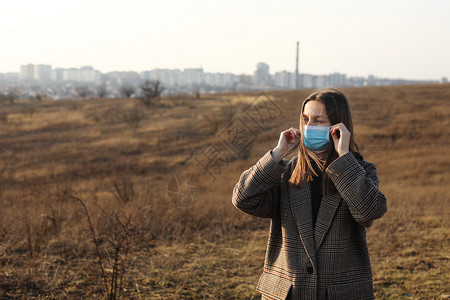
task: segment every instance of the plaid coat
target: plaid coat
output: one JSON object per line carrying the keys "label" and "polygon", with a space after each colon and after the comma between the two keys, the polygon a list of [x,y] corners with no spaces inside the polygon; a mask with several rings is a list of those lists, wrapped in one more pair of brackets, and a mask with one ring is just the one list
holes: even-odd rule
{"label": "plaid coat", "polygon": [[332,162],[325,171],[337,188],[338,193],[324,195],[321,202],[314,231],[312,221],[311,190],[309,182],[298,186],[289,183],[290,176],[296,164],[297,156],[290,161],[283,159],[278,165],[272,158],[270,150],[251,168],[243,172],[233,191],[232,202],[241,211],[258,217],[271,218],[270,230],[263,271],[256,289],[263,294],[261,299],[373,299],[372,275],[367,245],[365,228],[371,225],[374,220],[384,215],[387,209],[385,196],[378,189],[379,181],[376,169],[372,163],[357,160],[350,152]]}

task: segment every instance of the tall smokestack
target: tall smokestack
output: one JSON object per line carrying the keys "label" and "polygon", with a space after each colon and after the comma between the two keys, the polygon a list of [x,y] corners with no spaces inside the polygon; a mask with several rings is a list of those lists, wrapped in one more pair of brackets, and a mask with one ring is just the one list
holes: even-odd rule
{"label": "tall smokestack", "polygon": [[299,87],[299,74],[298,69],[299,61],[298,63],[299,57],[299,42],[297,41],[296,58],[296,66],[294,78],[294,83],[295,89],[298,89]]}

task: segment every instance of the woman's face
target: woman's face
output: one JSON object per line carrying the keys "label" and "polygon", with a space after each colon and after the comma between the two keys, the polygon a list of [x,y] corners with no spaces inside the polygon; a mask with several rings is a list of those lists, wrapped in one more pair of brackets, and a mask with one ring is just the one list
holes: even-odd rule
{"label": "woman's face", "polygon": [[313,100],[307,102],[304,107],[304,110],[302,115],[304,122],[305,125],[314,126],[331,126],[331,124],[328,118],[325,107],[322,103],[318,101]]}

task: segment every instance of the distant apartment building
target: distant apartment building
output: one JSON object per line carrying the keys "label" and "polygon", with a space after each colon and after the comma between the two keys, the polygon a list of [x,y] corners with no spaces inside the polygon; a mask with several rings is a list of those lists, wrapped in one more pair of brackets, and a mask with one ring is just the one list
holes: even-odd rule
{"label": "distant apartment building", "polygon": [[[329,86],[342,86],[345,81],[345,77],[334,75],[335,76],[321,75],[317,76],[309,74],[299,74],[299,88],[309,89],[318,88],[323,88]],[[295,89],[295,74],[291,72],[282,71],[274,74],[274,86],[278,88],[291,89]]]}
{"label": "distant apartment building", "polygon": [[239,78],[235,75],[231,73],[204,73],[204,84],[213,87],[221,87],[219,88],[233,87],[239,80]]}
{"label": "distant apartment building", "polygon": [[300,77],[299,80],[300,87],[306,89],[310,89],[314,88],[314,84],[315,84],[314,76],[310,74],[300,74],[299,77]]}
{"label": "distant apartment building", "polygon": [[325,75],[317,75],[319,76],[314,76],[315,82],[313,88],[323,88],[327,86],[327,76]]}
{"label": "distant apartment building", "polygon": [[282,72],[276,72],[274,75],[274,84],[277,88],[290,89],[294,88],[294,81],[295,81],[294,77],[294,73],[289,72],[285,71],[280,71]]}
{"label": "distant apartment building", "polygon": [[254,73],[254,84],[257,86],[266,86],[270,84],[271,78],[269,72],[269,65],[265,63],[261,62],[257,64],[257,68]]}
{"label": "distant apartment building", "polygon": [[347,76],[344,74],[336,73],[331,74],[327,75],[327,86],[330,87],[342,87],[347,85]]}
{"label": "distant apartment building", "polygon": [[57,82],[63,81],[63,79],[64,69],[60,68],[55,68],[57,69],[52,70],[51,76],[51,80],[54,81],[59,81]]}
{"label": "distant apartment building", "polygon": [[199,85],[203,83],[203,77],[204,73],[202,68],[188,68],[183,70],[183,73],[181,85],[191,86],[194,85]]}
{"label": "distant apartment building", "polygon": [[142,80],[159,80],[165,87],[187,86],[185,87],[193,86],[206,85],[214,87],[231,87],[239,80],[238,76],[231,73],[204,73],[202,68],[189,68],[182,71],[178,69],[156,69],[149,71],[145,71],[141,72],[141,76]]}
{"label": "distant apartment building", "polygon": [[29,64],[27,65],[21,65],[20,68],[20,74],[19,79],[23,81],[27,81],[35,79],[34,78],[34,66],[33,64]]}
{"label": "distant apartment building", "polygon": [[75,68],[66,69],[62,71],[62,75],[63,81],[67,81],[83,83],[94,83],[100,80],[100,72],[93,69],[93,67],[88,66],[84,66],[79,69]]}
{"label": "distant apartment building", "polygon": [[235,88],[236,84],[239,82],[239,78],[235,74],[229,73],[223,73],[225,74],[221,74],[218,76],[222,76],[223,80],[224,80],[223,87],[231,87]]}
{"label": "distant apartment building", "polygon": [[161,82],[168,86],[172,87],[180,85],[180,83],[182,76],[182,71],[178,69],[171,70],[167,69],[165,69],[160,71],[156,78]]}
{"label": "distant apartment building", "polygon": [[42,64],[38,65],[30,64],[26,64],[28,65],[24,65],[20,66],[19,80],[24,81],[32,81],[32,80],[44,82],[42,81],[50,81],[51,79],[52,69],[51,65],[44,65]]}
{"label": "distant apartment building", "polygon": [[236,86],[236,89],[239,90],[250,90],[252,87],[253,79],[254,81],[253,76],[244,74],[242,74],[238,76],[238,82]]}
{"label": "distant apartment building", "polygon": [[356,87],[359,86],[363,86],[367,85],[367,81],[365,77],[361,77],[360,76],[356,77],[351,77],[347,79],[347,85],[350,86]]}
{"label": "distant apartment building", "polygon": [[33,79],[39,81],[50,81],[51,79],[52,69],[51,65],[44,65],[40,64],[42,65],[35,65],[34,68],[34,74]]}
{"label": "distant apartment building", "polygon": [[20,80],[20,73],[14,72],[9,72],[5,74],[5,80],[6,82],[15,83]]}
{"label": "distant apartment building", "polygon": [[173,87],[178,86],[180,85],[183,73],[181,70],[177,69],[153,69],[155,70],[141,72],[140,76],[141,76],[142,80],[148,80],[155,81],[157,80],[163,83],[163,85],[167,86],[168,87]]}
{"label": "distant apartment building", "polygon": [[63,81],[68,81],[79,82],[81,79],[79,69],[73,68],[69,68],[71,69],[65,69],[63,72]]}
{"label": "distant apartment building", "polygon": [[132,71],[129,71],[125,72],[117,72],[118,78],[117,76],[118,80],[117,83],[120,85],[134,85],[140,82],[141,78],[138,72]]}
{"label": "distant apartment building", "polygon": [[8,72],[10,73],[0,73],[0,87],[3,85],[15,84],[19,81],[20,73],[12,72]]}

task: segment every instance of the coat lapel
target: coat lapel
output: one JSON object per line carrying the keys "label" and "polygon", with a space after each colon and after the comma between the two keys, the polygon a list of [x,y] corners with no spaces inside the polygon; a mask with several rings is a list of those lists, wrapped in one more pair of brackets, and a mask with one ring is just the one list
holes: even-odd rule
{"label": "coat lapel", "polygon": [[314,232],[315,252],[319,250],[321,244],[325,236],[328,231],[332,221],[340,202],[342,198],[337,194],[325,194],[322,198],[315,226]]}
{"label": "coat lapel", "polygon": [[307,182],[299,186],[295,186],[295,185],[289,182],[289,194],[291,211],[295,221],[300,237],[305,249],[313,264],[316,264],[315,256],[314,237],[312,219],[311,193],[310,186]]}

